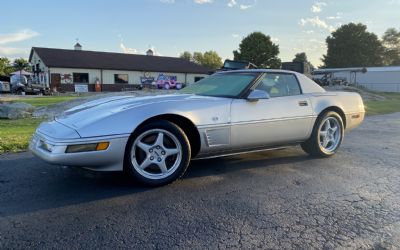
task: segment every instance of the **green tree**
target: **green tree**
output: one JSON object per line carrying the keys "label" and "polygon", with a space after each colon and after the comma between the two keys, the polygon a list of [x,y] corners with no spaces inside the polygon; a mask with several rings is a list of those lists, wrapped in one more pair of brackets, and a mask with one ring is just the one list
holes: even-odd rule
{"label": "green tree", "polygon": [[0,57],[0,76],[7,76],[13,71],[13,67],[12,67],[8,58],[4,57]]}
{"label": "green tree", "polygon": [[307,56],[305,52],[303,52],[295,54],[295,58],[291,61],[294,62],[308,62],[308,60]]}
{"label": "green tree", "polygon": [[310,61],[309,62],[307,56],[305,52],[303,52],[295,54],[295,58],[291,61],[294,62],[300,62],[309,64],[309,65],[311,68],[311,70],[314,70],[315,68]]}
{"label": "green tree", "polygon": [[223,63],[221,57],[214,51],[208,51],[203,54],[202,62],[201,65],[207,68],[215,70],[214,69],[222,68],[221,67]]}
{"label": "green tree", "polygon": [[180,58],[187,59],[185,60],[192,61],[193,58],[191,53],[187,51],[184,51],[181,55],[180,53]]}
{"label": "green tree", "polygon": [[281,60],[278,58],[279,50],[279,46],[275,44],[271,41],[271,37],[264,34],[260,32],[253,32],[244,38],[239,45],[239,49],[234,51],[233,52],[234,56],[234,60],[243,60],[248,61],[256,65],[261,68],[280,68],[281,64]]}
{"label": "green tree", "polygon": [[327,54],[323,56],[324,67],[328,68],[353,67],[357,67],[378,66],[382,65],[383,46],[377,36],[373,33],[367,31],[367,26],[360,23],[357,24],[353,23],[349,23],[340,27],[329,36],[326,38],[327,48]]}
{"label": "green tree", "polygon": [[29,71],[32,69],[28,66],[30,66],[27,60],[23,58],[18,58],[14,60],[13,65],[14,69],[21,72],[22,70]]}
{"label": "green tree", "polygon": [[398,31],[394,28],[388,28],[382,37],[382,43],[384,47],[384,64],[387,65],[400,65],[400,30]]}
{"label": "green tree", "polygon": [[202,65],[203,61],[203,54],[200,52],[194,52],[193,55],[192,61],[200,65]]}
{"label": "green tree", "polygon": [[180,57],[198,64],[210,69],[217,69],[221,67],[222,65],[222,60],[218,53],[214,51],[207,51],[203,53],[199,52],[194,52],[193,55],[190,52],[186,51],[180,55]]}

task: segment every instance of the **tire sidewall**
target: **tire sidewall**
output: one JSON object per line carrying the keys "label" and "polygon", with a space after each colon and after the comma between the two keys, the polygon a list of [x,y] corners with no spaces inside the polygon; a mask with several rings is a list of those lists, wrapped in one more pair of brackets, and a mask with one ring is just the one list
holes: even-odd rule
{"label": "tire sidewall", "polygon": [[[139,128],[133,133],[128,141],[125,152],[124,167],[124,171],[131,177],[142,184],[149,186],[158,186],[165,185],[172,182],[177,179],[183,176],[189,164],[191,157],[191,153],[190,144],[188,139],[183,130],[173,123],[166,121],[156,121],[143,126]],[[138,136],[147,131],[153,129],[162,129],[167,131],[173,134],[178,140],[180,144],[182,151],[181,153],[182,157],[181,161],[175,172],[168,176],[162,179],[150,179],[143,176],[136,171],[131,161],[131,152],[134,142]]]}

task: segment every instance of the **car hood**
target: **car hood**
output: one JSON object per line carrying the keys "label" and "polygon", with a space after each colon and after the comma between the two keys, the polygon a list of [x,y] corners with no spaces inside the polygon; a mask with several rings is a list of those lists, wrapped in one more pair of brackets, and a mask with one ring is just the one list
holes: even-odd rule
{"label": "car hood", "polygon": [[178,100],[182,100],[189,95],[159,95],[157,96],[146,96],[142,97],[126,96],[116,96],[104,98],[99,99],[82,104],[65,111],[58,119],[65,118],[69,117],[74,114],[86,111],[94,112],[100,110],[107,113],[112,113],[119,112],[126,109],[132,108],[136,106],[141,105],[160,102]]}
{"label": "car hood", "polygon": [[[116,135],[132,131],[118,128],[126,128],[119,123],[127,123],[136,118],[136,120],[144,119],[148,116],[169,113],[180,113],[181,110],[191,111],[204,108],[206,102],[208,106],[219,107],[231,102],[226,98],[211,97],[186,94],[174,94],[172,95],[165,95],[138,97],[128,96],[121,96],[104,98],[88,102],[65,111],[62,115],[56,117],[56,121],[75,130],[84,137],[86,137],[80,131],[88,128],[93,124],[98,124],[97,128],[103,124],[104,130],[108,130],[113,126]],[[109,134],[109,132],[102,133],[99,130],[99,134]]]}

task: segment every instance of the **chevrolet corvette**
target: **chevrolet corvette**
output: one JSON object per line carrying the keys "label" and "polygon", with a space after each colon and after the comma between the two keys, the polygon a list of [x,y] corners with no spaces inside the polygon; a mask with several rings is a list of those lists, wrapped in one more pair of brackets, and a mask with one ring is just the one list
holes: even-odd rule
{"label": "chevrolet corvette", "polygon": [[363,121],[365,112],[363,102],[359,94],[348,92],[328,92],[307,77],[299,73],[281,70],[251,69],[219,72],[190,85],[174,94],[142,97],[123,96],[103,98],[80,105],[66,111],[52,121],[42,123],[37,129],[30,142],[30,150],[37,156],[47,162],[60,165],[75,166],[98,171],[125,171],[133,180],[146,185],[155,186],[165,185],[183,176],[191,160],[268,150],[299,144],[308,155],[319,157],[330,157],[338,151],[344,137],[344,133],[356,127]]}

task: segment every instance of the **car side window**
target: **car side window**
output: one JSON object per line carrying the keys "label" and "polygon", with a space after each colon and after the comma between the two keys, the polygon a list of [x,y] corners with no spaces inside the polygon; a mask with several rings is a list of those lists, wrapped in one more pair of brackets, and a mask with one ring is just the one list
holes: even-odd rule
{"label": "car side window", "polygon": [[296,77],[292,74],[267,73],[264,77],[256,88],[256,89],[265,91],[269,94],[271,98],[274,97],[290,96],[302,94]]}

